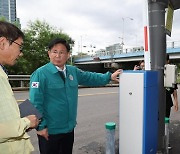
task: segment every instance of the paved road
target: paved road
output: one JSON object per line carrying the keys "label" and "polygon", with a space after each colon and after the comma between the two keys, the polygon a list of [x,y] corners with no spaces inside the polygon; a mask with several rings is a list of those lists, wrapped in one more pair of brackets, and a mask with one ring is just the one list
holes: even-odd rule
{"label": "paved road", "polygon": [[[100,154],[104,153],[105,147],[105,131],[104,124],[109,121],[113,121],[116,122],[118,126],[118,87],[107,87],[105,88],[83,88],[79,90],[79,96],[78,115],[77,122],[78,122],[77,126],[75,130],[75,141],[74,145],[73,154],[87,154],[85,153],[94,154]],[[180,111],[175,113],[172,109],[170,128],[170,142],[173,147],[169,154],[180,154],[180,145],[179,147],[180,139]],[[37,139],[35,134],[35,130],[30,132],[31,139],[36,151],[32,154],[39,154]],[[28,92],[15,92],[16,99],[21,100],[28,98]],[[116,133],[116,149],[118,149],[118,128],[117,126]],[[179,97],[180,96],[180,92],[178,92]],[[180,103],[180,98],[178,98],[178,99]]]}
{"label": "paved road", "polygon": [[[94,154],[99,154],[104,153],[105,141],[105,129],[104,124],[109,121],[113,121],[117,123],[118,125],[118,88],[116,87],[113,87],[109,88],[83,88],[79,90],[79,100],[78,109],[77,126],[75,130],[75,141],[74,145],[73,154],[83,154],[87,153]],[[36,149],[36,151],[32,154],[39,154],[38,149],[37,143],[37,139],[35,135],[35,131],[31,131],[30,134],[32,142]],[[17,92],[16,91],[15,96],[17,100],[22,100],[28,98],[28,92]],[[116,141],[118,138],[118,128],[117,126],[116,133]]]}

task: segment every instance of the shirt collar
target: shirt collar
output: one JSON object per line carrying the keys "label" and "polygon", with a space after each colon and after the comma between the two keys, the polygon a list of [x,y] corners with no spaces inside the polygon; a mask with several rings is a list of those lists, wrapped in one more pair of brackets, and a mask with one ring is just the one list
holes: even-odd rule
{"label": "shirt collar", "polygon": [[64,65],[64,68],[63,71],[60,67],[56,66],[56,68],[60,71],[61,71],[65,72],[66,70],[66,65]]}
{"label": "shirt collar", "polygon": [[60,67],[56,66],[56,67],[58,70],[59,71],[63,72],[66,78],[66,65],[64,65],[64,69],[62,70]]}
{"label": "shirt collar", "polygon": [[8,76],[8,72],[6,68],[1,64],[0,65],[1,67]]}

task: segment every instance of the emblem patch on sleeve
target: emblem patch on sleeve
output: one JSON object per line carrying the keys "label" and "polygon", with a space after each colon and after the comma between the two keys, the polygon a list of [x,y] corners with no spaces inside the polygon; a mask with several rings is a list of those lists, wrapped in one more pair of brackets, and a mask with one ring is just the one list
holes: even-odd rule
{"label": "emblem patch on sleeve", "polygon": [[39,88],[39,82],[32,82],[31,88]]}

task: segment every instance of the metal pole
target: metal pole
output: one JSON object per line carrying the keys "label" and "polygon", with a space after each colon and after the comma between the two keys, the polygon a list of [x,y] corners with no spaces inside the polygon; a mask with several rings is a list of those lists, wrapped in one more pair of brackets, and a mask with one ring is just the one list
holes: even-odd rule
{"label": "metal pole", "polygon": [[71,58],[70,56],[71,60],[71,65],[73,65],[73,56],[71,52]]}
{"label": "metal pole", "polygon": [[124,20],[126,19],[122,18],[123,23],[122,26],[122,47],[124,44]]}
{"label": "metal pole", "polygon": [[81,38],[81,58],[82,56],[82,35],[80,36]]}
{"label": "metal pole", "polygon": [[166,42],[165,23],[165,9],[167,6],[168,0],[159,0],[158,2],[155,0],[149,0],[149,5],[148,3],[149,9],[149,33],[150,45],[150,49],[151,55],[150,53],[151,61],[151,69],[154,70],[158,71],[159,94],[159,104],[158,131],[158,153],[160,153],[164,152],[165,147],[164,142],[164,136],[165,126],[164,122],[165,112],[165,97],[164,78],[164,67],[165,63],[166,47]]}
{"label": "metal pole", "polygon": [[20,86],[21,88],[24,87],[24,81],[21,80],[20,82]]}
{"label": "metal pole", "polygon": [[106,132],[106,154],[115,154],[115,133],[116,123],[112,122],[108,122],[105,124]]}
{"label": "metal pole", "polygon": [[125,36],[124,35],[124,25],[125,19],[133,20],[135,19],[128,17],[124,17],[126,18],[122,18],[123,23],[122,26],[122,45],[124,45]]}

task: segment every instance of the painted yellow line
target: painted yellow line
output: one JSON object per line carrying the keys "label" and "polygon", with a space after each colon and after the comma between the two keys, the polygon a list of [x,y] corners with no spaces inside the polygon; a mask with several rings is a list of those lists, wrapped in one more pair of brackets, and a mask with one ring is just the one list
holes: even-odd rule
{"label": "painted yellow line", "polygon": [[77,95],[80,97],[85,96],[89,96],[100,95],[113,94],[117,94],[119,92],[108,92],[104,93],[97,93],[91,94],[87,94]]}
{"label": "painted yellow line", "polygon": [[[79,97],[88,96],[102,95],[111,94],[117,94],[119,92],[107,92],[105,93],[100,93],[88,94],[84,94],[78,95]],[[17,100],[18,103],[25,101],[26,100]]]}

